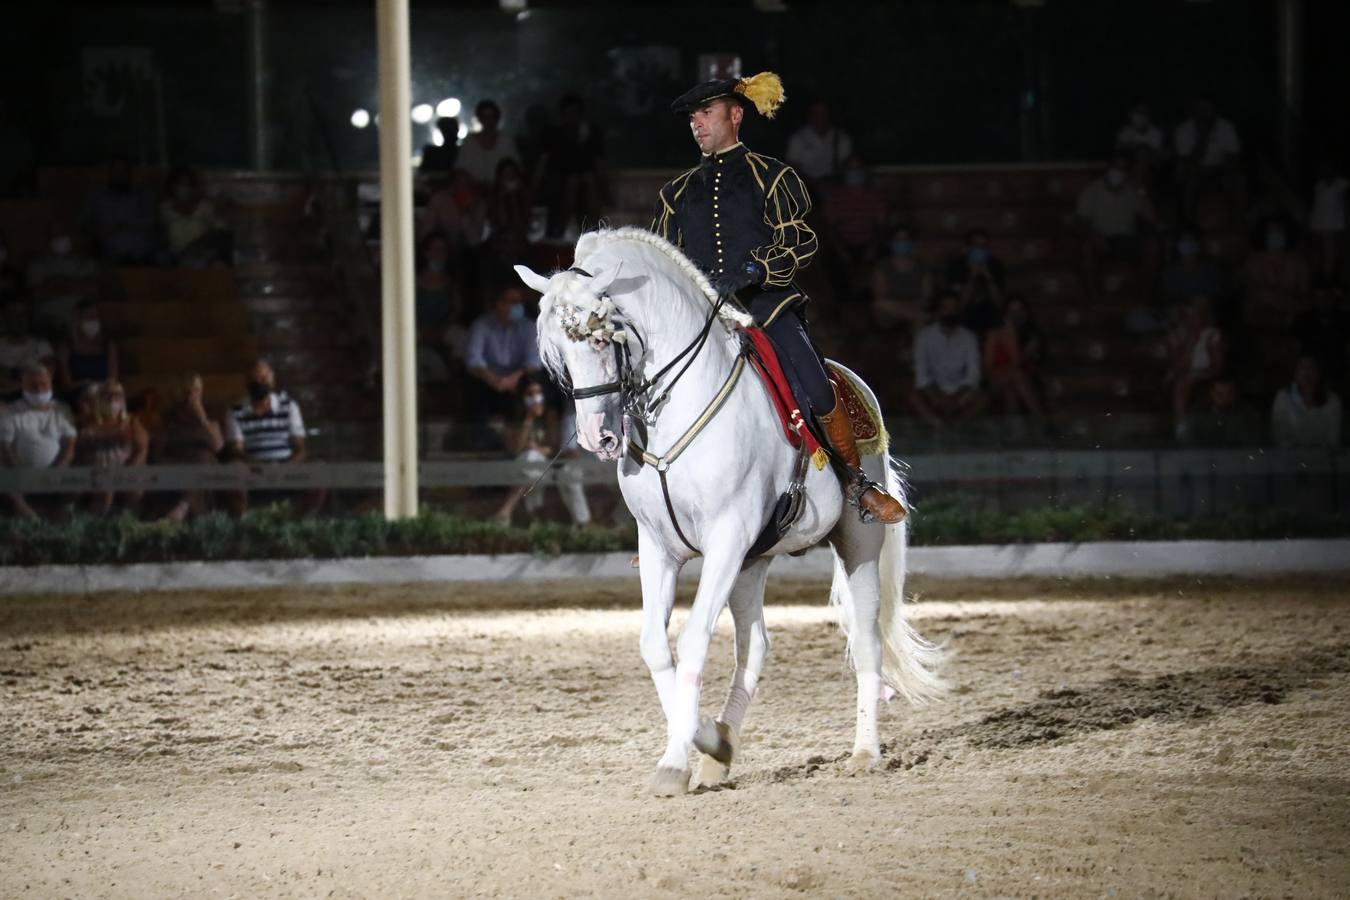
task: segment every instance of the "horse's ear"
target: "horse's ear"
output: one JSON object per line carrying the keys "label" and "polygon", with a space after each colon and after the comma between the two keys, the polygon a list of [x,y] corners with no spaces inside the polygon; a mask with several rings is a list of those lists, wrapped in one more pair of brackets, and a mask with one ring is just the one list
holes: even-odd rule
{"label": "horse's ear", "polygon": [[637,275],[629,278],[616,278],[610,285],[608,290],[609,296],[616,297],[637,291],[649,282],[649,275]]}
{"label": "horse's ear", "polygon": [[524,284],[541,294],[546,293],[550,279],[544,276],[538,274],[528,267],[523,265],[515,265],[514,270],[520,278]]}

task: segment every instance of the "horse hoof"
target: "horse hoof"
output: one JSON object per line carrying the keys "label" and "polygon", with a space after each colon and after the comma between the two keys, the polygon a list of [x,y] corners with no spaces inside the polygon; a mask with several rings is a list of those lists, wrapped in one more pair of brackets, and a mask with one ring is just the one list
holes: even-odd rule
{"label": "horse hoof", "polygon": [[703,756],[700,766],[699,777],[699,786],[707,788],[716,787],[726,782],[729,777],[729,765],[718,761],[708,756]]}
{"label": "horse hoof", "polygon": [[732,762],[738,743],[737,737],[730,725],[723,721],[704,718],[693,739],[694,746],[702,753],[725,766]]}
{"label": "horse hoof", "polygon": [[866,772],[876,768],[879,762],[879,755],[871,750],[855,750],[847,764],[848,771],[855,774]]}
{"label": "horse hoof", "polygon": [[659,766],[653,776],[649,786],[653,795],[667,797],[687,794],[691,773],[689,769],[678,769],[671,767]]}

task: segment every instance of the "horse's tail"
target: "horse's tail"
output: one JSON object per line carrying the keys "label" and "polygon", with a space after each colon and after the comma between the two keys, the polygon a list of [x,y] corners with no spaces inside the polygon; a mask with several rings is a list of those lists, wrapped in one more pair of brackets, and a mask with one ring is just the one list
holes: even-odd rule
{"label": "horse's tail", "polygon": [[[879,560],[880,603],[879,622],[882,640],[882,675],[884,682],[903,695],[912,703],[919,705],[942,698],[951,687],[941,672],[950,653],[944,645],[935,644],[922,637],[909,623],[904,616],[904,590],[908,526],[907,520],[886,528]],[[884,450],[886,491],[908,508],[904,481],[894,460]],[[837,588],[843,567],[837,566],[835,575]]]}

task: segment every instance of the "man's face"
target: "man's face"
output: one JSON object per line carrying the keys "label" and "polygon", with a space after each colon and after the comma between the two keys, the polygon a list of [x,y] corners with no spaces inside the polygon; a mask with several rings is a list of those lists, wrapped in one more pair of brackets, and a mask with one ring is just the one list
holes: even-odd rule
{"label": "man's face", "polygon": [[490,107],[486,107],[478,113],[478,119],[484,131],[495,131],[499,123],[499,116],[496,110]]}
{"label": "man's face", "polygon": [[523,310],[523,295],[519,290],[512,289],[503,292],[496,301],[494,309],[497,318],[502,324],[509,323],[515,316],[514,310],[518,307]]}
{"label": "man's face", "polygon": [[253,368],[251,372],[251,380],[266,387],[270,391],[274,389],[275,385],[275,378],[273,370],[268,363],[258,362]]}
{"label": "man's face", "polygon": [[34,393],[42,393],[52,390],[51,374],[43,367],[39,367],[33,370],[24,372],[22,376],[22,388],[25,392]]}
{"label": "man's face", "polygon": [[735,143],[737,130],[743,116],[743,111],[739,105],[723,99],[717,99],[690,113],[689,123],[694,140],[704,154],[713,153],[727,148]]}

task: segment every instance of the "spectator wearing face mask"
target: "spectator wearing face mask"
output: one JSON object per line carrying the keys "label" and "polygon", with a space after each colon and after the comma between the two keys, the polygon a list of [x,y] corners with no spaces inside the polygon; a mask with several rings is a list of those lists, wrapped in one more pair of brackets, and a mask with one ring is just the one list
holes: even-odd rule
{"label": "spectator wearing face mask", "polygon": [[509,157],[501,160],[497,167],[490,198],[488,215],[491,232],[491,246],[494,257],[502,264],[512,264],[524,258],[530,236],[533,202],[524,170],[514,158]]}
{"label": "spectator wearing face mask", "polygon": [[[568,419],[573,425],[571,433],[564,430],[564,418],[547,400],[543,383],[534,377],[523,380],[520,394],[523,410],[518,414],[515,427],[506,431],[506,450],[523,465],[522,473],[533,482],[540,478],[562,441],[575,446],[574,419]],[[575,525],[587,525],[591,520],[591,514],[581,481],[581,471],[574,465],[564,464],[558,474],[558,491]],[[515,509],[523,500],[526,513],[535,513],[543,506],[544,492],[542,485],[527,494],[530,486],[522,485],[512,490],[494,517],[500,524],[509,525]]]}
{"label": "spectator wearing face mask", "polygon": [[195,268],[217,265],[231,265],[233,261],[233,236],[220,218],[213,203],[206,197],[199,176],[192,169],[178,168],[171,173],[167,183],[166,196],[160,206],[160,218],[166,235],[169,253],[179,266]]}
{"label": "spectator wearing face mask", "polygon": [[984,336],[983,371],[993,397],[998,401],[1004,415],[1030,414],[1040,417],[1044,412],[1039,382],[1039,371],[1042,348],[1040,332],[1031,318],[1029,306],[1023,298],[1014,294],[1007,302],[1001,324]]}
{"label": "spectator wearing face mask", "polygon": [[442,232],[433,232],[421,241],[418,272],[416,277],[415,312],[418,329],[443,330],[452,317],[452,309],[455,304],[456,284],[451,271],[452,251],[449,239]]}
{"label": "spectator wearing face mask", "polygon": [[968,233],[965,251],[950,262],[947,268],[948,283],[959,290],[974,279],[988,279],[1001,292],[1004,286],[1004,267],[1002,262],[993,256],[990,247],[988,235],[984,230],[976,229]]}
{"label": "spectator wearing face mask", "polygon": [[917,333],[914,344],[915,381],[910,394],[911,406],[916,414],[929,421],[968,418],[979,414],[987,404],[988,398],[980,388],[981,362],[978,340],[973,332],[961,324],[961,310],[959,297],[954,291],[946,290],[939,295],[935,321]]}
{"label": "spectator wearing face mask", "polygon": [[119,378],[118,350],[116,344],[103,333],[97,306],[90,301],[80,305],[74,324],[70,328],[67,342],[60,345],[58,352],[58,383],[67,394],[76,394],[89,385],[107,382],[117,382]]}
{"label": "spectator wearing face mask", "polygon": [[1319,277],[1332,282],[1340,275],[1347,227],[1347,194],[1350,190],[1350,180],[1343,169],[1330,160],[1323,160],[1319,166],[1318,177],[1313,190],[1308,226],[1318,243],[1319,267]]}
{"label": "spectator wearing face mask", "polygon": [[34,319],[40,327],[63,330],[70,325],[80,304],[97,298],[99,287],[99,267],[96,261],[79,251],[69,229],[62,223],[56,223],[51,228],[48,252],[31,260],[27,268],[26,279],[31,296]]}
{"label": "spectator wearing face mask", "polygon": [[[92,402],[80,424],[76,441],[75,461],[77,465],[102,468],[144,465],[148,456],[149,436],[139,422],[128,414],[125,392],[121,384],[115,381],[106,381],[89,387]],[[115,497],[111,491],[86,495],[90,511],[98,515],[107,514],[113,508]],[[119,498],[123,507],[134,510],[139,507],[142,492],[126,492]]]}
{"label": "spectator wearing face mask", "polygon": [[[0,410],[0,460],[6,467],[36,469],[68,466],[73,459],[76,431],[66,407],[53,399],[50,371],[41,363],[27,363],[22,370],[22,396]],[[39,514],[50,515],[63,505],[62,497],[49,495],[27,496],[18,492],[8,495],[14,514],[24,518],[38,518]]]}
{"label": "spectator wearing face mask", "polygon": [[55,368],[56,359],[51,343],[32,332],[29,311],[22,303],[12,302],[4,308],[4,331],[0,338],[0,396],[13,394],[19,391],[23,370],[32,365],[41,364],[50,372]]}
{"label": "spectator wearing face mask", "polygon": [[1176,254],[1172,262],[1163,270],[1160,281],[1160,292],[1162,301],[1169,310],[1179,309],[1192,298],[1198,296],[1214,297],[1223,295],[1226,290],[1226,281],[1220,267],[1206,254],[1200,233],[1194,230],[1185,230],[1179,235],[1175,246]]}
{"label": "spectator wearing face mask", "polygon": [[1280,218],[1270,218],[1257,230],[1256,247],[1243,266],[1240,276],[1244,295],[1243,322],[1251,328],[1283,330],[1287,328],[1295,312],[1307,297],[1310,281],[1309,267],[1304,257],[1293,248],[1288,223]]}
{"label": "spectator wearing face mask", "polygon": [[156,265],[162,257],[159,216],[155,198],[151,193],[134,185],[131,165],[128,159],[118,158],[109,165],[106,188],[92,193],[86,202],[83,224],[98,258],[110,265]]}
{"label": "spectator wearing face mask", "polygon": [[524,379],[541,369],[537,346],[535,323],[525,315],[523,290],[509,285],[498,293],[492,309],[482,314],[470,328],[465,364],[470,374],[469,406],[472,416],[479,421],[497,419],[504,422],[512,414],[515,395]]}
{"label": "spectator wearing face mask", "polygon": [[1104,262],[1115,261],[1143,262],[1147,273],[1156,274],[1156,251],[1143,225],[1156,229],[1159,224],[1146,192],[1133,178],[1130,158],[1118,154],[1111,160],[1105,173],[1084,188],[1077,200],[1076,217],[1086,233],[1083,244],[1083,260],[1089,283],[1094,291],[1100,287],[1101,266]]}
{"label": "spectator wearing face mask", "polygon": [[1219,377],[1209,384],[1207,402],[1191,414],[1189,427],[1186,436],[1187,443],[1198,447],[1229,448],[1255,447],[1263,444],[1263,428],[1257,411],[1242,399],[1235,383],[1230,377]]}
{"label": "spectator wearing face mask", "polygon": [[475,108],[479,129],[468,134],[460,147],[456,167],[466,172],[484,192],[491,190],[496,180],[499,168],[504,161],[514,158],[510,144],[500,130],[501,110],[494,100],[486,99],[479,102]]}
{"label": "spectator wearing face mask", "polygon": [[1226,374],[1227,362],[1227,342],[1221,330],[1215,325],[1211,301],[1206,297],[1195,297],[1189,303],[1184,314],[1181,326],[1172,338],[1171,363],[1167,378],[1171,386],[1171,402],[1175,432],[1177,440],[1186,440],[1188,436],[1188,415],[1193,397],[1198,389],[1208,390],[1209,385]]}
{"label": "spectator wearing face mask", "polygon": [[907,324],[914,329],[925,321],[925,311],[930,304],[934,288],[934,277],[930,266],[923,258],[913,232],[908,226],[900,225],[893,230],[883,250],[885,255],[874,264],[871,279],[873,320],[882,327],[889,328]]}
{"label": "spectator wearing face mask", "polygon": [[1289,449],[1334,449],[1340,447],[1342,410],[1340,396],[1327,388],[1317,361],[1312,356],[1303,355],[1296,362],[1292,383],[1277,393],[1272,406],[1271,418],[1274,441],[1277,447]]}
{"label": "spectator wearing face mask", "polygon": [[1166,154],[1162,129],[1153,122],[1148,105],[1141,101],[1134,104],[1127,120],[1117,133],[1115,141],[1115,151],[1135,160],[1157,160]]}
{"label": "spectator wearing face mask", "polygon": [[[227,457],[252,464],[273,465],[302,463],[309,459],[305,427],[299,403],[286,392],[277,388],[274,369],[266,359],[260,359],[255,362],[248,375],[247,385],[248,399],[227,409],[224,431]],[[321,489],[305,493],[301,506],[303,512],[314,512],[322,505],[325,495]],[[232,512],[240,516],[248,507],[250,499],[246,493],[236,492],[228,499]],[[259,498],[263,503],[290,499],[290,492],[263,492]]]}
{"label": "spectator wearing face mask", "polygon": [[1193,103],[1191,116],[1176,127],[1173,138],[1177,164],[1177,170],[1183,197],[1183,215],[1189,220],[1195,220],[1199,202],[1205,193],[1217,190],[1232,194],[1229,183],[1235,177],[1243,148],[1232,122],[1218,115],[1214,102],[1210,98],[1200,97]]}

